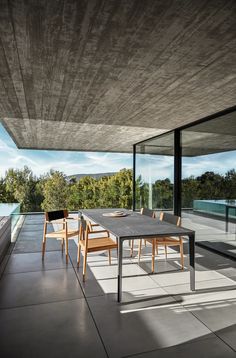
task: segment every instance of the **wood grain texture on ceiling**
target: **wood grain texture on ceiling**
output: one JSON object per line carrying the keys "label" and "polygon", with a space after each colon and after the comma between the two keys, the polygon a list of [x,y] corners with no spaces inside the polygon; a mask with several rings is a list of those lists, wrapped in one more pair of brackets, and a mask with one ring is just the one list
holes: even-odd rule
{"label": "wood grain texture on ceiling", "polygon": [[28,0],[0,0],[0,118],[19,148],[87,150],[128,152],[132,150],[133,143],[191,122],[236,104],[236,2],[232,0],[144,0]]}

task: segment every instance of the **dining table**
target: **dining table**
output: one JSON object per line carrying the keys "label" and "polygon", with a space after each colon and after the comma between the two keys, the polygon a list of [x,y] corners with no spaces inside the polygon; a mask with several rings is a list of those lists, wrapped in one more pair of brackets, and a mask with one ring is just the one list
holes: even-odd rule
{"label": "dining table", "polygon": [[[110,232],[117,239],[118,245],[118,266],[117,289],[117,301],[122,302],[122,270],[123,248],[124,241],[128,240],[143,239],[158,239],[158,237],[165,237],[169,236],[174,237],[184,237],[188,240],[189,254],[190,287],[193,292],[195,289],[195,232],[189,229],[162,221],[157,218],[152,218],[146,215],[142,215],[138,212],[122,209],[113,208],[105,209],[86,209],[82,210],[82,213],[85,218],[99,225]],[[122,210],[123,215],[116,216],[112,213]]]}

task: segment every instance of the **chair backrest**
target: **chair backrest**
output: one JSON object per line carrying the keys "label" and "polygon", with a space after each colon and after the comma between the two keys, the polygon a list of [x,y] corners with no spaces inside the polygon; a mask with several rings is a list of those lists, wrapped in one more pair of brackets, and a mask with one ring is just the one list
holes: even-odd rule
{"label": "chair backrest", "polygon": [[58,211],[53,211],[45,212],[45,219],[50,222],[52,221],[61,219],[69,217],[68,216],[68,210],[56,210]]}
{"label": "chair backrest", "polygon": [[85,232],[86,232],[86,229],[89,230],[88,223],[83,217],[81,217],[80,224],[81,229]]}
{"label": "chair backrest", "polygon": [[157,217],[155,215],[155,212],[154,211],[147,208],[141,208],[141,211],[140,211],[142,215],[145,215],[153,218]]}
{"label": "chair backrest", "polygon": [[181,218],[178,216],[174,215],[170,213],[165,212],[161,212],[160,215],[160,220],[163,221],[164,221],[177,226],[180,226],[181,222]]}

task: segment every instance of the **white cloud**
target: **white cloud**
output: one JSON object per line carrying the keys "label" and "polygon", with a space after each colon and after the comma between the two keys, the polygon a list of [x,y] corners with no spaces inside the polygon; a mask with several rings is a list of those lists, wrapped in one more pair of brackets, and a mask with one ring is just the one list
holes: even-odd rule
{"label": "white cloud", "polygon": [[123,168],[132,166],[132,156],[130,155],[106,153],[89,153],[45,151],[19,150],[14,145],[10,145],[0,139],[0,155],[1,159],[0,164],[0,176],[4,176],[5,172],[10,168],[21,169],[26,165],[30,167],[35,175],[39,175],[47,173],[51,169],[62,171],[67,175],[71,175],[81,173],[89,173],[87,174],[114,171],[118,171]]}
{"label": "white cloud", "polygon": [[[23,150],[19,150],[0,126],[0,176],[4,176],[5,172],[10,168],[14,168],[21,169],[26,165],[30,167],[34,174],[38,175],[46,173],[51,169],[63,171],[65,174],[70,175],[82,173],[96,173],[118,171],[123,168],[132,168],[132,154],[113,153],[77,152],[44,151]],[[183,158],[183,178],[188,177],[191,175],[198,176],[207,171],[213,171],[217,173],[223,174],[230,169],[235,168],[235,157],[236,151],[189,158]],[[143,178],[148,181],[150,177],[152,181],[168,178],[173,182],[173,167],[174,161],[173,156],[165,156],[145,155],[139,154],[137,157],[137,175],[142,174]]]}

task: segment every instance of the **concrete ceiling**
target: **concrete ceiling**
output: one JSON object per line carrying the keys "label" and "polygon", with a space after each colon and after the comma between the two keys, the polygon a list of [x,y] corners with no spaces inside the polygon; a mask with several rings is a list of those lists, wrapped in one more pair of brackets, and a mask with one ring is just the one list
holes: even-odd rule
{"label": "concrete ceiling", "polygon": [[0,0],[0,119],[19,148],[128,152],[132,151],[132,144],[222,110],[236,104],[236,0],[154,0],[55,0],[51,1],[43,0]]}
{"label": "concrete ceiling", "polygon": [[[190,157],[219,153],[227,151],[236,151],[236,110],[216,118],[196,124],[181,131],[181,139],[182,155]],[[171,156],[175,155],[173,146],[174,140],[174,136],[173,132],[170,132],[158,137],[150,139],[137,145],[136,148],[137,153],[144,154],[166,155]]]}

